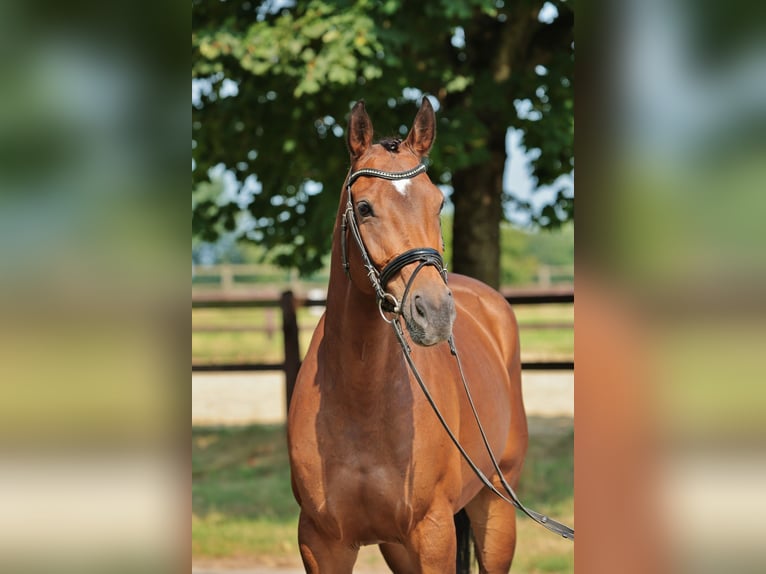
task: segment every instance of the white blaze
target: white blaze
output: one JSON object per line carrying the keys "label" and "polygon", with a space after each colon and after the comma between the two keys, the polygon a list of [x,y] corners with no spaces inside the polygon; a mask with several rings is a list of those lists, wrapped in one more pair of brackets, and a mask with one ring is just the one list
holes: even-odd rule
{"label": "white blaze", "polygon": [[408,186],[409,186],[411,179],[401,179],[399,180],[392,180],[391,182],[399,193],[406,196]]}

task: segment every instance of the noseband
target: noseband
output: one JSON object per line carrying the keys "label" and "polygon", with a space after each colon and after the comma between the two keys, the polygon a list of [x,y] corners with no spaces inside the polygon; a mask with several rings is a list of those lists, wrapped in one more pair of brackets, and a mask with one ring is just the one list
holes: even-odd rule
{"label": "noseband", "polygon": [[[351,189],[354,182],[361,177],[374,177],[392,181],[411,178],[426,171],[427,167],[423,162],[414,168],[400,172],[389,172],[372,168],[363,168],[349,174],[347,185],[347,205],[342,217],[342,231],[343,237],[341,242],[342,264],[347,276],[350,276],[346,233],[349,228],[360,251],[364,266],[376,295],[381,314],[385,320],[390,322],[382,311],[400,314],[413,281],[422,268],[429,265],[437,268],[446,284],[447,271],[441,254],[436,249],[425,247],[411,249],[395,256],[380,272],[372,262],[361,235],[353,204],[353,199]],[[389,281],[406,266],[420,262],[409,278],[400,302],[390,293],[385,290]]]}

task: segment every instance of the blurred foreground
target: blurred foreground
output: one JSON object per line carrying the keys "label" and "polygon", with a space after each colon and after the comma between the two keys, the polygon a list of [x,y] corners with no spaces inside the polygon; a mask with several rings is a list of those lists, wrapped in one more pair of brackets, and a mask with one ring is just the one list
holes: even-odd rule
{"label": "blurred foreground", "polygon": [[[577,439],[578,572],[671,573],[766,572],[766,554],[759,524],[766,510],[766,370],[762,356],[766,343],[766,260],[763,256],[766,166],[766,56],[764,4],[750,1],[700,2],[650,0],[602,4],[598,33],[582,35],[577,54],[591,53],[600,65],[596,73],[590,67],[588,97],[578,100],[578,219],[576,295]],[[596,98],[589,93],[592,86],[600,87]]]}

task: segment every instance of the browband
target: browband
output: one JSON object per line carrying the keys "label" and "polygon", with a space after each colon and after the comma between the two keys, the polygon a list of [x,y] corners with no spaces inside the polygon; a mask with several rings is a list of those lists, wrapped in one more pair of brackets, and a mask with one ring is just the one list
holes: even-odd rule
{"label": "browband", "polygon": [[422,173],[427,172],[427,166],[421,162],[414,168],[400,172],[388,172],[372,168],[363,168],[351,173],[348,179],[347,188],[350,188],[353,183],[360,177],[366,176],[380,178],[388,180],[393,180],[408,179]]}

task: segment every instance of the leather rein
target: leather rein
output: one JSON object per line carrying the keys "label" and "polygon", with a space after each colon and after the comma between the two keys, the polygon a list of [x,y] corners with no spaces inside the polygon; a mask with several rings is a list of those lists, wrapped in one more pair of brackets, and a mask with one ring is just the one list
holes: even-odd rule
{"label": "leather rein", "polygon": [[[484,485],[497,496],[515,507],[532,519],[549,530],[567,539],[574,540],[574,529],[524,506],[505,478],[490,445],[474,404],[452,334],[448,340],[451,354],[455,357],[466,394],[484,445],[505,493],[497,489],[466,452],[435,403],[411,356],[411,349],[405,338],[399,318],[411,286],[418,273],[427,265],[436,267],[446,285],[447,281],[447,271],[440,253],[435,249],[426,247],[408,250],[394,258],[380,272],[372,263],[360,232],[354,208],[351,187],[359,177],[374,177],[389,180],[408,179],[427,171],[427,166],[421,162],[416,168],[400,172],[388,172],[371,168],[363,168],[351,173],[346,183],[347,203],[342,216],[341,229],[342,266],[350,279],[347,243],[347,231],[349,230],[360,251],[364,267],[375,292],[381,316],[385,322],[391,324],[407,363],[423,393],[449,437],[464,459]],[[413,263],[419,263],[407,282],[401,303],[393,295],[385,290],[388,281],[406,266]],[[390,318],[385,313],[393,314]]]}

